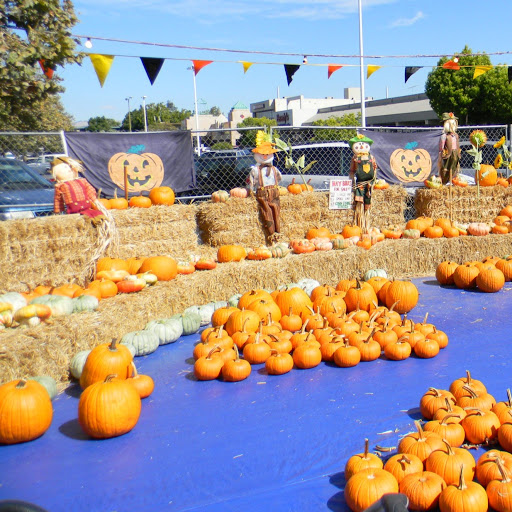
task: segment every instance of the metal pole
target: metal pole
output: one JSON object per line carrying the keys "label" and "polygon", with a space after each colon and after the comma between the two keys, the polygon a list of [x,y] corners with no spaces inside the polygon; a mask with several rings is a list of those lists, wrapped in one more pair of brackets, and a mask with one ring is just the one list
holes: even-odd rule
{"label": "metal pole", "polygon": [[128,112],[129,128],[129,132],[131,132],[132,131],[131,120],[130,101],[131,98],[132,100],[132,97],[127,97],[126,100],[128,104]]}
{"label": "metal pole", "polygon": [[364,56],[363,47],[363,37],[362,14],[362,0],[358,0],[359,18],[359,36],[360,58],[360,82],[361,104],[361,124],[363,128],[366,127],[365,97],[365,86],[364,69],[363,54]]}
{"label": "metal pole", "polygon": [[147,96],[142,96],[143,104],[143,108],[144,126],[144,131],[146,132],[148,131],[147,126],[146,106],[145,100]]}
{"label": "metal pole", "polygon": [[197,144],[197,152],[198,156],[201,156],[201,146],[199,130],[199,117],[197,99],[196,76],[194,68],[190,66],[190,68],[193,72],[193,79],[194,97],[195,119],[196,138]]}

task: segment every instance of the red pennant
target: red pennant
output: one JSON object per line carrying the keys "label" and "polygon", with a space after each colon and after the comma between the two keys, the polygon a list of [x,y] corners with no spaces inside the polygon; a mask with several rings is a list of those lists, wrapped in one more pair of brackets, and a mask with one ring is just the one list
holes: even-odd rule
{"label": "red pennant", "polygon": [[452,60],[450,60],[445,63],[441,66],[445,69],[460,70],[460,65],[456,62]]}
{"label": "red pennant", "polygon": [[52,79],[54,71],[54,69],[50,68],[45,66],[45,62],[44,59],[41,59],[38,61],[45,76],[47,76],[47,78]]}
{"label": "red pennant", "polygon": [[206,60],[193,60],[193,66],[195,75],[204,67],[212,63],[214,61]]}
{"label": "red pennant", "polygon": [[340,65],[329,64],[328,67],[328,80],[334,72],[342,68],[344,66]]}

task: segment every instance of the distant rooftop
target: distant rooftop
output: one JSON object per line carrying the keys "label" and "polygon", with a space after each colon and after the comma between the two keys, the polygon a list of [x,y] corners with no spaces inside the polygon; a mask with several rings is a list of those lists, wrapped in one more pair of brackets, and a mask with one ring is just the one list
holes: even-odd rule
{"label": "distant rooftop", "polygon": [[248,107],[243,103],[239,101],[240,102],[235,103],[235,105],[233,105],[232,110],[240,109],[243,110],[248,110]]}

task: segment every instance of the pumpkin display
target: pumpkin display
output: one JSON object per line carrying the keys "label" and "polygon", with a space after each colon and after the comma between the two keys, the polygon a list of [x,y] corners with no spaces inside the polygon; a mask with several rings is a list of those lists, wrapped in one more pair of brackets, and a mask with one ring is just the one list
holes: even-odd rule
{"label": "pumpkin display", "polygon": [[505,283],[505,277],[502,271],[497,268],[493,265],[490,265],[485,267],[480,271],[476,277],[476,285],[478,289],[484,292],[489,293],[495,293],[501,290]]}
{"label": "pumpkin display", "polygon": [[461,423],[466,433],[466,438],[470,443],[477,444],[491,441],[497,439],[500,422],[496,414],[491,411],[470,408],[467,411],[467,415],[462,419]]}
{"label": "pumpkin display", "polygon": [[1,412],[0,419],[0,443],[7,444],[15,444],[30,441],[39,437],[45,433],[51,425],[53,414],[53,409],[49,393],[43,385],[34,380],[15,379],[0,386],[0,408]]}
{"label": "pumpkin display", "polygon": [[213,258],[200,257],[194,264],[196,270],[211,270],[217,267],[217,263]]}
{"label": "pumpkin display", "polygon": [[196,271],[195,266],[193,262],[189,261],[178,261],[177,264],[177,273],[180,274],[187,275],[192,273]]}
{"label": "pumpkin display", "polygon": [[144,196],[141,194],[137,196],[133,196],[130,198],[128,203],[129,207],[145,208],[149,208],[153,204],[151,200],[148,196]]}
{"label": "pumpkin display", "polygon": [[121,343],[126,344],[130,344],[134,346],[136,351],[134,356],[140,356],[147,355],[155,351],[159,345],[159,336],[154,332],[150,330],[141,330],[127,333],[121,338]]}
{"label": "pumpkin display", "polygon": [[114,210],[123,210],[128,208],[128,201],[123,197],[118,197],[117,192],[117,187],[114,191],[114,197],[110,199],[109,200],[109,209]]}
{"label": "pumpkin display", "polygon": [[394,475],[399,484],[405,476],[415,473],[423,471],[423,463],[416,455],[410,454],[395,454],[386,461],[383,469]]}
{"label": "pumpkin display", "polygon": [[251,371],[251,366],[249,362],[240,358],[238,349],[236,345],[232,348],[234,348],[236,356],[235,360],[229,360],[225,362],[221,370],[222,376],[225,381],[232,382],[236,382],[241,381],[245,379],[250,375]]}
{"label": "pumpkin display", "polygon": [[249,193],[247,188],[240,187],[236,187],[232,189],[229,191],[231,197],[238,198],[247,198]]}
{"label": "pumpkin display", "polygon": [[74,355],[70,363],[70,372],[74,379],[79,380],[84,366],[87,358],[91,351],[90,349],[86,349],[88,350],[83,350]]}
{"label": "pumpkin display", "polygon": [[306,234],[305,238],[309,240],[311,240],[317,238],[329,238],[330,234],[331,234],[329,229],[324,227],[312,227],[314,228],[310,228]]}
{"label": "pumpkin display", "polygon": [[40,375],[38,376],[30,377],[29,380],[33,380],[41,384],[45,388],[48,393],[51,400],[52,400],[56,397],[58,392],[57,387],[57,383],[54,378],[48,375]]}
{"label": "pumpkin display", "polygon": [[125,379],[119,379],[113,374],[109,374],[103,381],[99,381],[87,387],[80,396],[78,407],[78,421],[83,430],[93,438],[104,439],[120,436],[132,430],[137,423],[141,413],[141,399],[135,387]]}
{"label": "pumpkin display", "polygon": [[484,187],[488,186],[492,186],[496,185],[498,177],[497,172],[493,165],[487,164],[481,164],[480,169],[476,171],[475,180],[479,185]]}
{"label": "pumpkin display", "polygon": [[304,342],[295,348],[293,352],[293,360],[296,366],[301,369],[306,369],[313,368],[319,365],[322,360],[322,356],[319,347],[307,342]]}
{"label": "pumpkin display", "polygon": [[120,258],[100,257],[96,264],[96,273],[99,273],[100,271],[121,270],[128,272],[130,267],[128,261]]}
{"label": "pumpkin display", "polygon": [[505,467],[502,461],[499,458],[496,463],[501,476],[497,479],[491,481],[488,485],[486,490],[490,507],[494,510],[501,512],[504,512],[512,510],[512,480],[509,472]]}
{"label": "pumpkin display", "polygon": [[443,228],[439,226],[430,226],[425,229],[424,233],[423,233],[426,238],[429,238],[434,239],[443,237],[444,233]]}
{"label": "pumpkin display", "polygon": [[[470,451],[464,448],[456,447],[452,446],[446,439],[442,439],[445,444],[444,449],[436,450],[430,454],[425,463],[425,467],[427,471],[431,471],[442,477],[446,484],[457,484],[460,479],[460,467],[464,468],[463,472],[464,476],[468,481],[472,481],[474,477],[476,463],[474,458]],[[452,427],[457,427],[463,429],[459,424],[453,424]]]}
{"label": "pumpkin display", "polygon": [[377,468],[368,468],[360,471],[353,475],[347,482],[344,491],[345,500],[349,508],[354,512],[362,512],[376,502],[386,494],[393,493],[397,493],[399,488],[397,480],[394,476],[383,469]]}
{"label": "pumpkin display", "polygon": [[269,375],[282,375],[292,370],[294,364],[292,356],[288,353],[284,353],[274,349],[271,349],[271,353],[269,357],[265,360],[265,369]]}
{"label": "pumpkin display", "polygon": [[117,288],[119,293],[132,293],[141,291],[146,285],[146,281],[144,279],[138,278],[135,276],[129,276],[124,279],[116,283]]}
{"label": "pumpkin display", "polygon": [[476,464],[476,468],[475,475],[481,485],[485,487],[493,480],[498,480],[501,478],[501,474],[497,465],[499,459],[508,472],[512,471],[512,454],[506,451],[495,449],[491,449],[481,455]]}
{"label": "pumpkin display", "polygon": [[444,261],[439,264],[436,269],[436,278],[440,285],[454,285],[454,280],[453,275],[458,266],[457,262],[449,261]]}
{"label": "pumpkin display", "polygon": [[177,274],[177,262],[172,257],[166,256],[153,256],[145,259],[140,268],[140,273],[150,272],[155,275],[156,275],[159,281],[168,281],[174,279]]}
{"label": "pumpkin display", "polygon": [[427,471],[420,472],[408,475],[400,482],[399,488],[400,492],[406,495],[409,500],[408,508],[411,510],[425,511],[435,509],[438,505],[440,496],[446,485],[442,477],[435,473]]}
{"label": "pumpkin display", "polygon": [[476,266],[469,264],[460,265],[456,268],[453,274],[453,278],[455,286],[462,289],[471,289],[476,287],[476,278],[479,274],[479,270]]}
{"label": "pumpkin display", "polygon": [[217,255],[217,261],[220,263],[235,261],[240,261],[246,258],[246,251],[244,247],[239,245],[223,245],[218,248]]}
{"label": "pumpkin display", "polygon": [[127,151],[114,154],[110,159],[108,163],[108,171],[111,179],[118,187],[124,190],[125,184],[125,167],[127,171],[128,192],[132,192],[148,191],[161,185],[164,177],[164,166],[160,157],[153,153],[143,153],[144,145],[134,146]]}
{"label": "pumpkin display", "polygon": [[31,301],[31,305],[36,304],[42,304],[47,306],[51,309],[51,313],[53,317],[61,316],[65,316],[71,314],[74,308],[74,304],[73,299],[66,296],[54,295],[44,295],[37,297]]}
{"label": "pumpkin display", "polygon": [[268,247],[264,246],[260,246],[260,247],[254,249],[248,252],[246,258],[249,260],[253,260],[260,261],[264,260],[269,259],[272,257],[272,253]]}
{"label": "pumpkin display", "polygon": [[373,468],[382,469],[384,464],[381,458],[375,454],[369,452],[369,441],[366,437],[364,445],[364,451],[360,453],[351,456],[347,461],[344,468],[345,480],[349,480],[354,474],[364,469]]}
{"label": "pumpkin display", "polygon": [[406,144],[405,149],[397,149],[393,151],[390,157],[390,166],[393,173],[400,181],[405,183],[414,182],[422,182],[430,176],[432,169],[432,163],[430,155],[426,149],[414,149],[418,146],[416,142],[411,142]]}
{"label": "pumpkin display", "polygon": [[411,281],[399,280],[391,282],[386,291],[385,305],[390,308],[394,305],[394,309],[397,313],[402,314],[407,313],[413,309],[417,304],[419,297],[418,289]]}
{"label": "pumpkin display", "polygon": [[141,399],[146,398],[151,395],[154,389],[154,381],[149,375],[139,374],[132,360],[132,376],[126,381],[133,385],[138,393]]}
{"label": "pumpkin display", "polygon": [[441,493],[439,500],[439,507],[441,512],[460,512],[464,511],[479,512],[486,512],[488,509],[488,499],[486,491],[479,483],[468,480],[464,477],[464,468],[463,465],[460,469],[458,482],[447,486]]}
{"label": "pumpkin display", "polygon": [[76,313],[87,312],[91,312],[97,310],[99,306],[99,301],[97,297],[87,294],[83,294],[73,299],[74,304],[73,307],[73,312]]}
{"label": "pumpkin display", "polygon": [[406,239],[419,239],[421,235],[421,234],[420,230],[411,228],[407,229],[405,229],[402,234],[402,237]]}
{"label": "pumpkin display", "polygon": [[150,190],[149,194],[149,198],[154,205],[163,205],[170,206],[174,204],[175,200],[175,194],[172,188],[165,186],[156,186]]}
{"label": "pumpkin display", "polygon": [[469,223],[467,227],[467,231],[470,235],[477,236],[483,236],[488,235],[490,231],[490,227],[488,224],[479,222],[475,222],[473,223]]}
{"label": "pumpkin display", "polygon": [[301,194],[303,191],[303,190],[300,184],[296,184],[295,182],[295,178],[293,178],[290,184],[291,185],[288,185],[287,189],[290,194],[295,195]]}
{"label": "pumpkin display", "polygon": [[101,298],[107,298],[115,296],[119,292],[115,282],[104,278],[93,281],[89,284],[88,288],[96,288],[99,290]]}
{"label": "pumpkin display", "polygon": [[419,422],[415,421],[417,432],[409,433],[400,440],[398,447],[398,453],[414,454],[424,463],[432,452],[436,450],[442,450],[445,446],[443,440],[439,435],[433,432],[424,431]]}
{"label": "pumpkin display", "polygon": [[359,226],[350,224],[346,224],[343,228],[341,235],[346,239],[354,237],[358,237],[360,238],[362,234],[362,230]]}

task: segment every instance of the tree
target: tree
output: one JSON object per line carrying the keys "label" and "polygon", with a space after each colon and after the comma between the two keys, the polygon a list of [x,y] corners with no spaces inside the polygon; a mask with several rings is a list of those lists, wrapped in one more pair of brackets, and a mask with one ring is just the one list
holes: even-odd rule
{"label": "tree", "polygon": [[[345,141],[350,139],[356,135],[357,133],[355,129],[319,129],[313,131],[313,135],[312,140],[317,141]],[[335,127],[348,126],[352,127],[361,125],[361,113],[357,112],[356,114],[352,113],[346,114],[340,117],[332,116],[325,120],[318,120],[311,123],[314,126],[326,126]]]}
{"label": "tree", "polygon": [[[191,111],[184,109],[178,110],[174,103],[169,101],[165,103],[151,103],[146,106],[146,114],[148,131],[160,131],[175,130],[180,128],[181,121],[191,116]],[[132,131],[144,131],[144,120],[142,107],[130,112]],[[121,126],[121,131],[129,131],[129,118],[127,114],[123,120]]]}
{"label": "tree", "polygon": [[473,56],[471,49],[466,46],[458,56],[458,64],[462,66],[460,70],[446,69],[442,67],[449,59],[444,57],[439,60],[435,69],[428,75],[425,88],[426,94],[429,99],[432,108],[441,119],[443,112],[453,112],[459,119],[459,124],[509,124],[512,120],[512,87],[508,82],[506,66],[494,66],[484,74],[474,79],[475,66],[492,66],[489,56],[485,55]]}
{"label": "tree", "polygon": [[22,131],[35,130],[34,117],[31,112],[35,105],[64,90],[60,84],[61,80],[55,73],[51,78],[43,74],[39,61],[48,69],[56,70],[60,66],[81,62],[83,55],[74,49],[79,40],[72,38],[70,30],[77,22],[71,0],[48,0],[44,1],[22,0],[12,1],[0,0],[0,126]]}
{"label": "tree", "polygon": [[[240,123],[238,123],[237,127],[242,128],[257,128],[261,129],[266,130],[273,126],[277,126],[276,120],[264,117],[258,118],[251,117],[247,117]],[[255,147],[256,143],[256,137],[257,129],[251,130],[245,130],[240,132],[241,136],[238,140],[238,144],[243,147]]]}
{"label": "tree", "polygon": [[110,132],[115,130],[113,129],[119,126],[119,122],[113,119],[102,116],[100,117],[93,117],[88,120],[88,125],[85,131],[94,132]]}
{"label": "tree", "polygon": [[210,108],[209,113],[210,115],[214,116],[218,116],[222,115],[222,112],[219,107],[215,106],[214,106]]}

